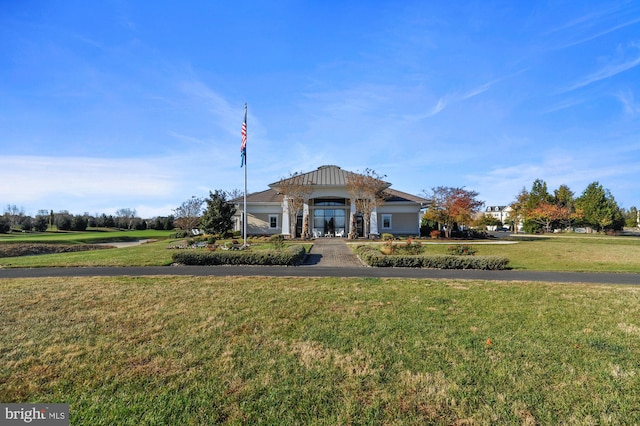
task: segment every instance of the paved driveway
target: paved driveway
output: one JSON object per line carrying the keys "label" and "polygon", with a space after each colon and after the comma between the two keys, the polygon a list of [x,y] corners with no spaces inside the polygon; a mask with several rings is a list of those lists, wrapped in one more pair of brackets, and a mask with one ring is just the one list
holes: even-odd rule
{"label": "paved driveway", "polygon": [[358,258],[347,246],[343,238],[320,238],[314,240],[314,244],[302,266],[339,267],[337,268],[352,267],[365,267]]}

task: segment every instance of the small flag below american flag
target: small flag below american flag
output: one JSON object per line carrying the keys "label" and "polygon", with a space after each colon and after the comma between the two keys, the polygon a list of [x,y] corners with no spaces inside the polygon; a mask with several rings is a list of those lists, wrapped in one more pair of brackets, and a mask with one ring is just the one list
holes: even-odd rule
{"label": "small flag below american flag", "polygon": [[247,106],[245,102],[245,111],[244,120],[242,125],[241,136],[242,134],[241,153],[241,167],[243,167],[246,163],[246,153],[247,131]]}

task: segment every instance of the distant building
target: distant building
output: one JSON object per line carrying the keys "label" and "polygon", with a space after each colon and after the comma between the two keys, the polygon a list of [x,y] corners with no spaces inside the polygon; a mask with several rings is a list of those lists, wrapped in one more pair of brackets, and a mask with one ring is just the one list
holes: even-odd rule
{"label": "distant building", "polygon": [[489,215],[499,220],[504,224],[509,216],[509,214],[512,210],[510,206],[488,206],[485,211],[485,215]]}
{"label": "distant building", "polygon": [[[513,224],[509,223],[512,219],[511,214],[513,210],[510,206],[488,206],[482,214],[491,216],[499,220],[506,226],[512,227]],[[523,224],[520,220],[517,224],[518,232],[521,232],[523,228]],[[487,230],[494,231],[497,227],[493,226],[489,226]]]}

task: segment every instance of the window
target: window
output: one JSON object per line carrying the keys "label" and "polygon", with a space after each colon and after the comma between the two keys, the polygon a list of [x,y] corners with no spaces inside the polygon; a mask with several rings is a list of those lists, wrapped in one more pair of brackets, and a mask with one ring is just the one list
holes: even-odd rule
{"label": "window", "polygon": [[269,223],[270,229],[277,229],[278,227],[278,215],[269,215]]}
{"label": "window", "polygon": [[391,229],[392,227],[392,215],[390,214],[382,214],[382,229]]}
{"label": "window", "polygon": [[316,206],[345,206],[346,204],[346,200],[344,199],[315,199],[314,204]]}

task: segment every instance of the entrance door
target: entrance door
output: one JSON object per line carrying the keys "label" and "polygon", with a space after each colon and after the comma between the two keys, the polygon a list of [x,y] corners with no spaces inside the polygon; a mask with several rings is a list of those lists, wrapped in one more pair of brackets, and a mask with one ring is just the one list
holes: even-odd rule
{"label": "entrance door", "polygon": [[296,238],[300,238],[302,235],[303,219],[303,215],[301,214],[300,213],[297,217],[295,232],[295,236]]}
{"label": "entrance door", "polygon": [[357,214],[356,217],[356,229],[358,237],[364,237],[364,222],[362,214]]}
{"label": "entrance door", "polygon": [[336,232],[346,232],[346,221],[345,223],[346,213],[345,209],[328,209],[316,208],[314,211],[314,215],[313,230],[322,235],[335,235]]}

